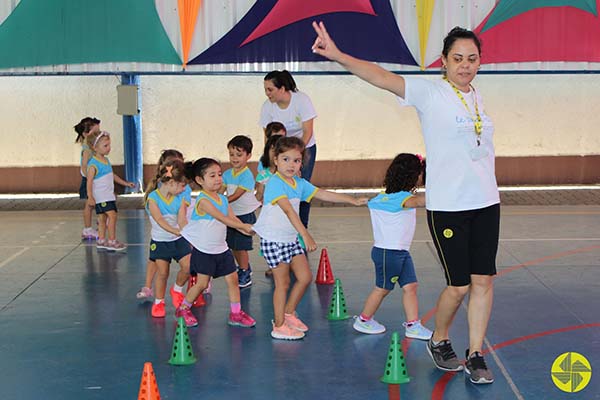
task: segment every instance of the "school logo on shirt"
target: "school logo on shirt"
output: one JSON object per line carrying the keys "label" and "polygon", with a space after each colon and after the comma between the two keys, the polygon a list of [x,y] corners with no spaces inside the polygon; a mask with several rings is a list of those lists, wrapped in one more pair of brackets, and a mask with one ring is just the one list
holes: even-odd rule
{"label": "school logo on shirt", "polygon": [[448,239],[452,238],[454,234],[452,230],[448,228],[447,228],[443,230],[443,236]]}
{"label": "school logo on shirt", "polygon": [[554,384],[561,390],[568,393],[574,393],[583,390],[591,380],[592,370],[590,363],[583,355],[575,352],[569,352],[559,355],[554,361],[551,368],[551,376]]}

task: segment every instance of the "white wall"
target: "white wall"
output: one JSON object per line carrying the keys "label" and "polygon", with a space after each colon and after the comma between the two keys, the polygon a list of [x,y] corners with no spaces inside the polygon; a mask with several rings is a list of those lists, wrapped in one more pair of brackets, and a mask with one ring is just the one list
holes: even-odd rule
{"label": "white wall", "polygon": [[[96,116],[102,120],[102,128],[113,133],[113,152],[110,158],[115,165],[123,162],[121,117],[116,114],[116,86],[120,82],[116,76],[56,76],[52,77],[0,77],[0,167],[78,165],[80,149],[73,142],[76,135],[72,128],[83,116]],[[496,124],[497,156],[583,155],[600,154],[600,75],[580,75],[480,75],[474,84],[484,97],[486,108]],[[204,156],[226,159],[226,142],[233,136],[241,133],[250,135],[258,145],[253,158],[258,158],[262,140],[262,131],[257,124],[260,107],[265,98],[262,87],[262,75],[241,75],[237,76],[141,76],[144,162],[153,163],[162,149],[173,147],[180,149],[189,159]],[[319,160],[368,159],[386,159],[401,151],[424,152],[418,121],[413,109],[399,107],[393,95],[370,86],[351,76],[297,75],[296,80],[300,89],[310,95],[319,115],[315,123]]]}

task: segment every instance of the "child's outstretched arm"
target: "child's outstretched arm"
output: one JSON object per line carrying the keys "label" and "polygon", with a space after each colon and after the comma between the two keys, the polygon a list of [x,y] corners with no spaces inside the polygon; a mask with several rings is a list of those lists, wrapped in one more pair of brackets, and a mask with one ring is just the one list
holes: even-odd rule
{"label": "child's outstretched arm", "polygon": [[245,234],[249,236],[254,234],[252,227],[252,225],[241,222],[233,213],[230,205],[228,210],[229,215],[225,215],[218,210],[209,200],[204,198],[198,200],[198,207],[201,211],[206,213],[226,225],[232,228],[236,229]]}
{"label": "child's outstretched arm", "polygon": [[369,199],[365,197],[356,198],[345,194],[327,191],[319,188],[313,197],[323,201],[338,203],[344,203],[351,204],[357,206],[366,205]]}
{"label": "child's outstretched arm", "polygon": [[187,207],[189,207],[189,205],[185,199],[182,203],[178,212],[177,220],[178,222],[179,228],[182,229],[188,224],[187,215]]}
{"label": "child's outstretched arm", "polygon": [[116,183],[123,186],[133,188],[135,187],[135,183],[126,181],[122,179],[122,178],[115,174],[113,174],[114,179],[115,183]]}
{"label": "child's outstretched arm", "polygon": [[228,192],[228,199],[229,203],[233,202],[239,199],[246,191],[245,189],[238,187],[234,193],[230,195]]}
{"label": "child's outstretched arm", "polygon": [[148,201],[148,208],[152,217],[158,224],[162,228],[166,231],[175,235],[180,236],[181,234],[179,229],[171,226],[167,223],[162,214],[157,204],[153,201]]}
{"label": "child's outstretched arm", "polygon": [[286,215],[290,221],[292,225],[301,236],[305,244],[307,251],[311,252],[317,250],[317,244],[301,221],[300,218],[287,198],[283,197],[278,200],[277,204],[282,210]]}
{"label": "child's outstretched arm", "polygon": [[426,200],[425,193],[418,193],[408,198],[404,203],[404,207],[407,208],[414,208],[425,207],[426,203]]}

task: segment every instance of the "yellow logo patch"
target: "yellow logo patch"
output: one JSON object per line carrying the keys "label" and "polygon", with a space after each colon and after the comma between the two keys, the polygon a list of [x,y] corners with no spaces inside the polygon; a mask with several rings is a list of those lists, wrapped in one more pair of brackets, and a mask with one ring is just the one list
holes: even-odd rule
{"label": "yellow logo patch", "polygon": [[447,228],[443,230],[443,236],[448,239],[452,238],[454,233],[453,232],[451,229]]}
{"label": "yellow logo patch", "polygon": [[101,205],[102,207],[106,207],[107,203],[106,202],[102,202]]}
{"label": "yellow logo patch", "polygon": [[157,247],[155,243],[152,243],[150,247],[151,251],[155,251]]}
{"label": "yellow logo patch", "polygon": [[569,352],[559,355],[554,361],[551,368],[551,377],[556,387],[565,392],[570,393],[574,393],[583,390],[591,380],[592,370],[590,363],[583,355],[575,352]]}
{"label": "yellow logo patch", "polygon": [[398,276],[395,276],[390,279],[391,283],[395,284],[397,283],[399,278]]}

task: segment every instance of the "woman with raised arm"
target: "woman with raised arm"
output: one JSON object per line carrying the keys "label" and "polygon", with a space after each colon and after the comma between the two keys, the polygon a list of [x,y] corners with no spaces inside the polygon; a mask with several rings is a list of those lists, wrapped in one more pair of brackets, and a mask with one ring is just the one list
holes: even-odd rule
{"label": "woman with raised arm", "polygon": [[[355,58],[340,51],[329,35],[323,23],[313,22],[317,37],[312,48],[314,52],[338,63],[352,73],[375,86],[389,91],[402,99],[403,103],[416,107],[421,124],[427,155],[426,181],[427,193],[426,206],[429,229],[448,284],[438,298],[434,332],[426,347],[437,368],[447,371],[465,371],[473,384],[493,383],[493,374],[487,367],[481,352],[493,304],[493,278],[496,273],[495,261],[499,238],[500,200],[495,175],[495,156],[492,138],[494,129],[492,122],[485,112],[482,100],[471,83],[477,74],[480,64],[481,49],[479,38],[471,31],[457,27],[451,30],[444,40],[442,54],[442,78],[432,80],[416,77],[404,77],[388,71],[373,63]],[[468,293],[469,348],[466,352],[466,362],[463,367],[449,341],[449,330],[458,309]]]}

